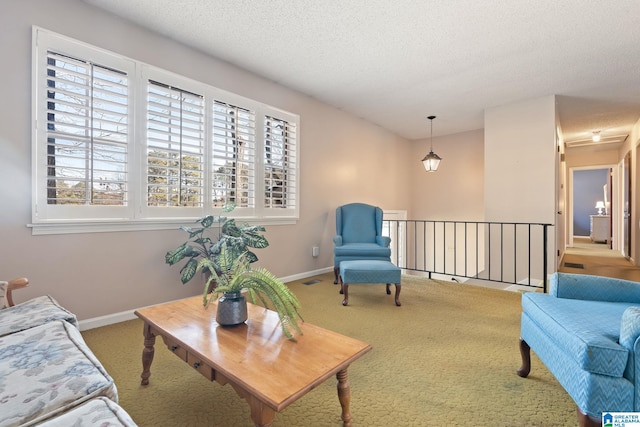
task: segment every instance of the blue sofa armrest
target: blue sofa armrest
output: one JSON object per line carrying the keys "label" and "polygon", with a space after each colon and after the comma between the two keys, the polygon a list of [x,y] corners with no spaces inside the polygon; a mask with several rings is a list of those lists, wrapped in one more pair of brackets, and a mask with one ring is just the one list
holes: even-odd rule
{"label": "blue sofa armrest", "polygon": [[342,241],[342,236],[340,235],[336,235],[333,237],[333,241],[336,247],[337,246],[342,246],[343,242]]}
{"label": "blue sofa armrest", "polygon": [[555,273],[550,277],[549,288],[549,294],[560,298],[599,301],[637,303],[640,305],[640,282],[636,282],[627,280],[598,276],[566,273]]}
{"label": "blue sofa armrest", "polygon": [[391,237],[383,236],[376,236],[376,243],[384,247],[389,247],[391,239],[389,238]]}

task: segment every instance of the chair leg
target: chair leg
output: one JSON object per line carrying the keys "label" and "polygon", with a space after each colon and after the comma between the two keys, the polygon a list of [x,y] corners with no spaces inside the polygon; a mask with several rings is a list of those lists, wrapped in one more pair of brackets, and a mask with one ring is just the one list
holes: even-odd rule
{"label": "chair leg", "polygon": [[346,306],[348,305],[348,284],[342,283],[341,286],[341,291],[340,293],[344,295],[344,298],[341,305]]}
{"label": "chair leg", "polygon": [[334,267],[334,273],[335,277],[334,284],[338,284],[339,283],[338,278],[339,267]]}
{"label": "chair leg", "polygon": [[[395,284],[395,305],[397,306],[401,306],[400,300],[399,299],[401,288],[401,284]],[[391,294],[390,285],[392,284],[387,283],[386,286],[386,294],[389,295]]]}
{"label": "chair leg", "polygon": [[602,425],[601,420],[596,420],[585,414],[577,407],[576,407],[579,425],[579,427],[601,427]]}
{"label": "chair leg", "polygon": [[521,377],[526,378],[530,372],[531,366],[530,350],[530,346],[520,337],[520,350],[522,361],[521,367],[517,370],[517,374]]}

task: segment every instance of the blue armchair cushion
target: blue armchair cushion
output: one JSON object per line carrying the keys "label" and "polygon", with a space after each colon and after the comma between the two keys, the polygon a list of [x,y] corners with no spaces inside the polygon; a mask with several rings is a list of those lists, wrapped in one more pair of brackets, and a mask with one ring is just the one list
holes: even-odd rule
{"label": "blue armchair cushion", "polygon": [[375,207],[369,205],[358,203],[354,203],[341,208],[337,212],[337,224],[341,223],[341,230],[337,233],[342,235],[343,244],[356,243],[376,243],[375,237],[381,234],[381,227],[382,213],[377,211]]}
{"label": "blue armchair cushion", "polygon": [[346,245],[336,246],[334,252],[335,256],[340,257],[358,256],[366,253],[369,257],[390,257],[390,250],[388,247],[384,247],[374,243],[352,243]]}
{"label": "blue armchair cushion", "polygon": [[570,357],[585,371],[615,377],[621,377],[625,370],[629,353],[627,349],[619,344],[620,336],[620,319],[627,308],[631,307],[634,303],[621,303],[557,298],[553,295],[530,292],[523,294],[522,301],[523,311],[538,322],[541,329],[547,332],[549,338]]}

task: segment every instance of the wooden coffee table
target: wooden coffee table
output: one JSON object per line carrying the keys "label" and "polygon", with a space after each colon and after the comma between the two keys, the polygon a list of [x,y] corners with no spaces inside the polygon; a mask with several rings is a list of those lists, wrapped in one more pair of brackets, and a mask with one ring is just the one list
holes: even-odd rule
{"label": "wooden coffee table", "polygon": [[216,304],[212,303],[206,310],[202,304],[202,297],[194,297],[137,310],[135,314],[144,321],[144,348],[142,354],[142,385],[148,385],[156,336],[161,336],[171,351],[211,381],[215,381],[222,385],[230,384],[237,393],[249,403],[251,410],[251,418],[256,426],[270,426],[277,412],[282,410],[333,375],[337,377],[337,388],[344,426],[351,426],[350,401],[350,388],[347,371],[349,365],[371,349],[370,344],[306,323],[301,325],[304,334],[295,342],[286,339],[281,330],[277,313],[256,305],[248,304],[248,319],[246,323],[236,327],[221,327],[215,322]]}

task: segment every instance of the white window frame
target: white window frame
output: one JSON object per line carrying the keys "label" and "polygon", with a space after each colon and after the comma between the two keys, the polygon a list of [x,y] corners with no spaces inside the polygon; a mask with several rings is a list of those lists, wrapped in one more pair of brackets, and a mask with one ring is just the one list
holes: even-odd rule
{"label": "white window frame", "polygon": [[[34,234],[53,234],[168,229],[208,214],[220,214],[222,209],[212,208],[211,169],[212,106],[215,100],[255,112],[255,136],[253,206],[237,208],[230,214],[239,220],[263,225],[294,224],[299,217],[299,197],[300,119],[298,115],[214,87],[67,37],[34,26],[32,53],[33,58],[32,93],[32,223],[28,224]],[[84,59],[126,72],[129,79],[129,144],[127,170],[127,206],[48,205],[46,197],[47,156],[46,141],[47,118],[46,103],[42,100],[46,95],[46,81],[41,76],[47,65],[47,54],[49,50]],[[204,127],[205,131],[204,164],[205,186],[203,207],[147,207],[147,83],[150,79],[203,96],[205,109]],[[287,207],[265,208],[264,137],[265,116],[289,122],[295,131],[290,169],[292,185],[288,188],[287,199],[292,205]]]}

